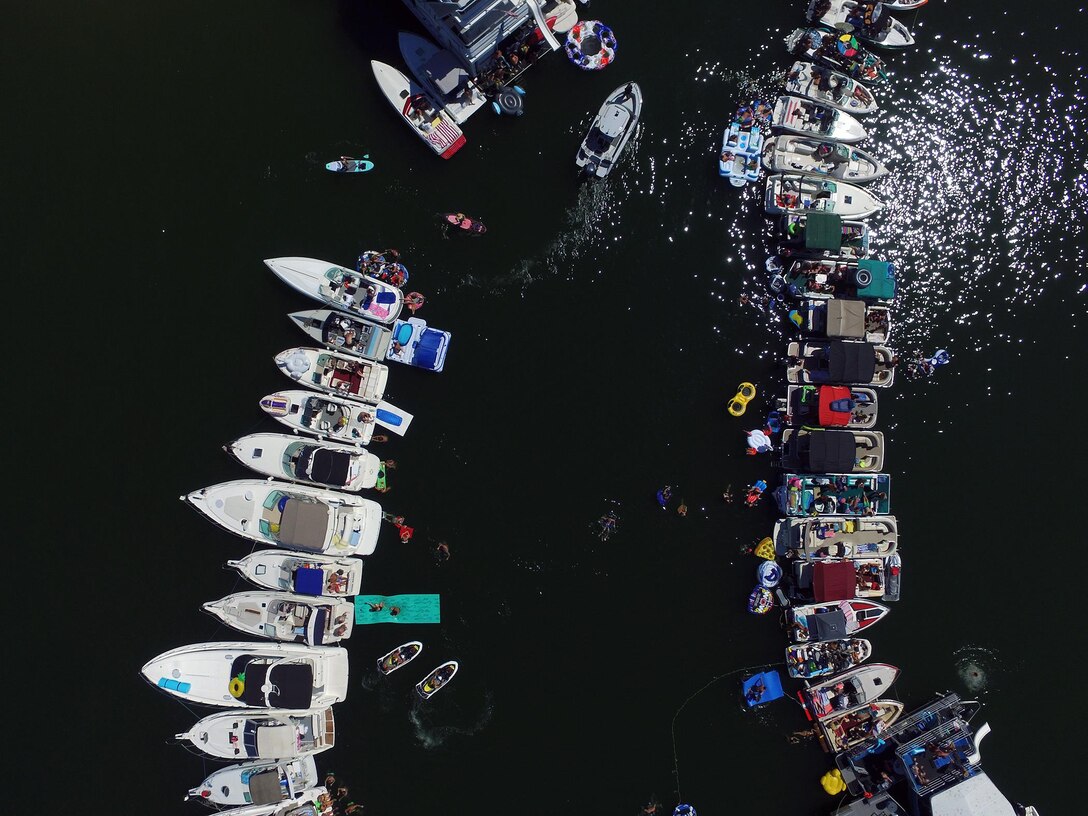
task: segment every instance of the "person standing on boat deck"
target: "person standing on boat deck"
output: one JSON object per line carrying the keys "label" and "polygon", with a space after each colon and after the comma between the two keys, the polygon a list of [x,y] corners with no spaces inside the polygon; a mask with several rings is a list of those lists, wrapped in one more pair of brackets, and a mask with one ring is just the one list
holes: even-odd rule
{"label": "person standing on boat deck", "polygon": [[632,99],[634,95],[633,90],[633,83],[629,82],[625,87],[619,98],[620,102],[624,101],[628,99]]}

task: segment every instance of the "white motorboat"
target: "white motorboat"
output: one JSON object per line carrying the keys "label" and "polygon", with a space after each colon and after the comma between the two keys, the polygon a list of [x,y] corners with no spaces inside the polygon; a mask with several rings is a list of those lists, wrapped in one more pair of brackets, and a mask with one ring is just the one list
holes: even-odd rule
{"label": "white motorboat", "polygon": [[273,590],[280,590],[308,596],[347,597],[356,595],[360,593],[363,564],[362,559],[351,557],[334,557],[278,550],[258,550],[240,559],[227,561],[227,566],[235,569],[254,584]]}
{"label": "white motorboat", "polygon": [[269,480],[236,480],[206,487],[181,497],[213,521],[235,534],[261,544],[270,544],[288,549],[333,555],[370,555],[375,551],[383,511],[378,503],[358,496],[305,485]]}
{"label": "white motorboat", "polygon": [[432,99],[424,87],[391,66],[372,59],[371,67],[379,87],[399,116],[421,140],[444,159],[449,159],[466,144],[465,136],[450,115],[443,110],[443,106]]}
{"label": "white motorboat", "polygon": [[438,372],[443,369],[451,336],[449,332],[432,328],[421,318],[411,317],[406,320],[398,319],[391,328],[380,327],[331,309],[316,309],[290,313],[289,317],[308,336],[331,349],[373,360],[398,362],[425,370]]}
{"label": "white motorboat", "polygon": [[867,134],[863,126],[850,114],[799,96],[781,95],[776,101],[771,117],[771,128],[848,144],[860,142],[867,138]]}
{"label": "white motorboat", "polygon": [[304,295],[334,308],[379,324],[392,324],[397,320],[404,306],[404,295],[400,289],[375,277],[322,260],[303,257],[282,257],[263,260],[267,267],[287,285]]}
{"label": "white motorboat", "polygon": [[261,398],[259,407],[269,415],[295,432],[301,432],[323,439],[329,439],[364,446],[371,442],[376,424],[403,437],[414,416],[383,400],[374,406],[325,394],[296,389],[272,393]]}
{"label": "white motorboat", "polygon": [[278,761],[254,761],[228,766],[214,771],[197,786],[189,790],[186,799],[194,799],[213,806],[269,806],[302,799],[308,790],[317,786],[318,780],[316,767],[312,754],[292,760]]}
{"label": "white motorboat", "polygon": [[357,491],[375,487],[381,463],[378,457],[353,445],[271,433],[256,433],[242,437],[223,447],[244,465],[259,473],[276,478],[283,478],[338,489]]}
{"label": "white motorboat", "polygon": [[142,667],[142,675],[154,686],[188,703],[231,708],[264,708],[277,707],[299,709],[330,705],[346,698],[348,687],[348,652],[338,647],[249,641],[245,642],[212,642],[187,645],[160,654]]}
{"label": "white motorboat", "polygon": [[196,722],[187,732],[175,735],[175,739],[189,742],[201,752],[213,757],[237,761],[246,759],[287,760],[314,754],[327,750],[335,745],[335,724],[332,706],[296,709],[269,709],[247,713],[221,712],[210,715]]}
{"label": "white motorboat", "polygon": [[841,712],[872,702],[888,691],[901,672],[897,667],[883,663],[873,663],[852,669],[803,689],[800,695],[809,717],[822,720]]}
{"label": "white motorboat", "polygon": [[797,172],[837,179],[858,184],[871,182],[885,175],[888,171],[883,164],[865,152],[847,145],[798,135],[781,135],[765,143],[762,155],[763,165],[772,172]]}
{"label": "white motorboat", "polygon": [[744,127],[738,122],[734,121],[725,130],[723,136],[722,151],[719,157],[719,172],[722,177],[728,177],[732,186],[743,187],[748,181],[757,181],[760,172],[759,158],[764,142],[763,135],[758,127]]}
{"label": "white motorboat", "polygon": [[811,560],[833,558],[850,559],[873,558],[885,558],[896,552],[898,539],[896,517],[888,515],[855,517],[822,516],[818,517],[779,519],[775,525],[773,535],[777,554]]}
{"label": "white motorboat", "polygon": [[833,212],[844,219],[862,220],[872,216],[884,208],[884,203],[862,187],[847,183],[804,174],[775,174],[768,177],[766,184],[765,211],[772,216],[797,211]]}
{"label": "white motorboat", "polygon": [[904,24],[887,12],[886,4],[877,0],[810,0],[806,18],[811,22],[844,32],[850,33],[864,42],[886,48],[902,48],[914,45],[915,39]]}
{"label": "white motorboat", "polygon": [[326,811],[328,807],[326,803],[328,792],[325,787],[321,786],[302,791],[298,799],[280,802],[276,804],[262,805],[255,804],[218,811],[220,816],[322,816]]}
{"label": "white motorboat", "polygon": [[894,351],[884,346],[865,342],[834,340],[826,341],[790,342],[787,347],[787,383],[854,385],[877,387],[888,387],[894,383],[896,358]]}
{"label": "white motorboat", "polygon": [[465,68],[450,51],[440,48],[429,39],[412,33],[401,31],[398,35],[398,44],[401,55],[412,74],[442,106],[443,111],[457,124],[463,124],[473,113],[487,106],[488,98]]}
{"label": "white motorboat", "polygon": [[785,89],[788,93],[810,99],[821,104],[830,106],[854,115],[868,115],[877,112],[878,106],[874,94],[862,84],[843,73],[807,61],[796,61],[786,75]]}
{"label": "white motorboat", "polygon": [[354,623],[354,604],[348,601],[309,597],[283,592],[254,590],[240,592],[203,604],[203,609],[233,628],[248,634],[284,642],[304,643],[313,646],[333,644],[350,637]]}
{"label": "white motorboat", "polygon": [[639,86],[632,81],[611,91],[595,118],[577,153],[575,163],[580,170],[590,177],[603,178],[609,174],[637,126],[641,111],[643,98]]}
{"label": "white motorboat", "polygon": [[795,643],[829,640],[840,640],[872,626],[884,617],[890,610],[886,606],[864,599],[853,599],[829,602],[798,605],[786,608],[785,615],[791,641]]}
{"label": "white motorboat", "polygon": [[388,366],[347,354],[312,348],[296,347],[282,351],[274,358],[277,366],[285,376],[301,384],[319,391],[366,403],[375,404],[381,401],[388,378]]}

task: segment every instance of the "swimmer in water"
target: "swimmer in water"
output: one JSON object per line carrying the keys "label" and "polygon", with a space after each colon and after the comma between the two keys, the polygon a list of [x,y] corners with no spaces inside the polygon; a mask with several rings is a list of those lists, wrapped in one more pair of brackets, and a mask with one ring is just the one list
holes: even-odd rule
{"label": "swimmer in water", "polygon": [[682,497],[678,510],[677,508],[678,515],[682,516],[686,516],[688,508]]}
{"label": "swimmer in water", "polygon": [[732,491],[732,485],[730,484],[722,494],[723,500],[727,503],[733,503],[735,498]]}

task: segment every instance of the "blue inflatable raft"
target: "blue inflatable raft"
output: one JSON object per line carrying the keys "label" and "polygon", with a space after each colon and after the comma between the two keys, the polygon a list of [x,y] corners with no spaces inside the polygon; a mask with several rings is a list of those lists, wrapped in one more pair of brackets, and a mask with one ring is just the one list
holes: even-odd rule
{"label": "blue inflatable raft", "polygon": [[742,690],[747,707],[754,707],[767,703],[785,696],[781,683],[781,678],[776,670],[759,673],[746,679],[742,684]]}

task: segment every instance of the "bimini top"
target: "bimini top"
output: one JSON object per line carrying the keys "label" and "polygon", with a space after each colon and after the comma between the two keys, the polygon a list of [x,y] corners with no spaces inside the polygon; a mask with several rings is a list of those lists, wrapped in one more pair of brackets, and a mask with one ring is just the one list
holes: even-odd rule
{"label": "bimini top", "polygon": [[838,382],[849,382],[868,383],[872,381],[876,365],[875,347],[872,343],[834,341],[828,345],[828,371],[830,380]]}
{"label": "bimini top", "polygon": [[819,386],[818,395],[818,420],[820,425],[825,427],[842,426],[848,425],[851,419],[854,404],[851,388],[843,386],[826,386]]}
{"label": "bimini top", "polygon": [[853,562],[846,561],[842,562],[819,562],[813,565],[813,588],[814,600],[819,603],[852,599],[855,595],[856,573]]}
{"label": "bimini top", "polygon": [[307,479],[328,484],[343,485],[349,482],[350,465],[354,454],[342,451],[310,446],[305,446],[294,467],[295,476],[301,479]]}
{"label": "bimini top", "polygon": [[850,472],[854,468],[856,453],[855,435],[851,431],[807,429],[798,431],[795,438],[797,447],[795,458],[806,470],[819,473],[833,473]]}
{"label": "bimini top", "polygon": [[859,286],[857,290],[857,296],[861,298],[890,301],[894,299],[896,291],[895,278],[895,265],[891,262],[864,259],[858,261],[858,268],[869,272],[871,277],[869,285]]}
{"label": "bimini top", "polygon": [[844,299],[837,299],[828,300],[826,310],[826,333],[828,337],[835,338],[861,339],[865,338],[865,326],[866,304],[860,300]]}
{"label": "bimini top", "polygon": [[810,641],[841,640],[847,638],[848,634],[845,614],[840,609],[829,611],[807,616],[806,624],[810,632]]}
{"label": "bimini top", "polygon": [[805,224],[805,248],[811,250],[824,250],[837,251],[841,248],[842,240],[842,218],[839,214],[816,211],[808,214]]}

